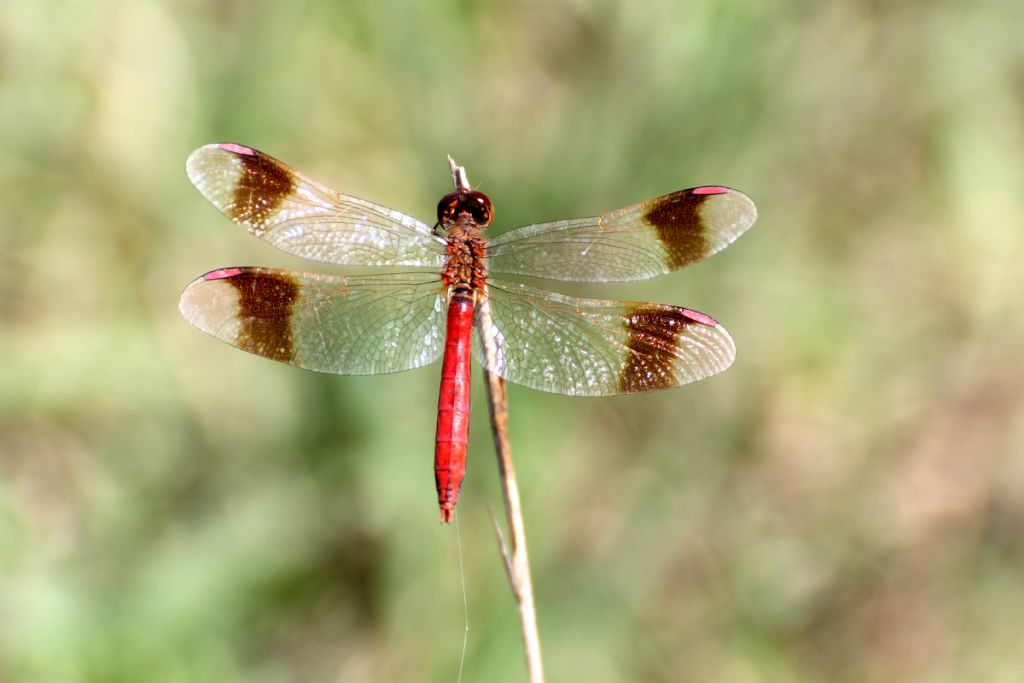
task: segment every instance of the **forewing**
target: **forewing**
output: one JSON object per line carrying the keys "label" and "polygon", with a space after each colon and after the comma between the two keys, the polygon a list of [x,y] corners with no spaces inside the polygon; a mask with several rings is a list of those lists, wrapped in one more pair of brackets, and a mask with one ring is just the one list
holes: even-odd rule
{"label": "forewing", "polygon": [[491,272],[542,277],[550,279],[580,281],[622,281],[646,279],[678,269],[700,260],[725,248],[753,224],[757,215],[755,204],[743,193],[726,187],[706,186],[679,191],[596,217],[565,220],[526,226],[498,236],[488,244],[489,268]]}
{"label": "forewing", "polygon": [[[548,392],[580,396],[598,396],[651,391],[675,387],[713,375],[729,368],[735,357],[734,343],[728,332],[709,316],[684,308],[652,303],[574,298],[521,284],[491,280],[488,287],[487,310],[478,306],[478,334],[474,341],[474,353],[480,364],[511,382]],[[498,354],[493,362],[488,362],[479,336],[485,334],[496,343]]]}
{"label": "forewing", "polygon": [[442,267],[445,257],[445,245],[425,224],[405,214],[359,198],[339,193],[300,173],[278,160],[254,149],[231,143],[206,145],[194,151],[187,160],[187,173],[193,184],[216,208],[254,235],[291,254],[318,261],[345,265]]}
{"label": "forewing", "polygon": [[443,347],[445,311],[440,281],[426,274],[414,273],[350,277],[325,275],[266,268],[227,268],[213,271],[193,281],[184,291],[178,306],[183,316],[199,329],[248,352],[315,371],[353,375],[387,373],[415,368],[430,363],[441,355]]}

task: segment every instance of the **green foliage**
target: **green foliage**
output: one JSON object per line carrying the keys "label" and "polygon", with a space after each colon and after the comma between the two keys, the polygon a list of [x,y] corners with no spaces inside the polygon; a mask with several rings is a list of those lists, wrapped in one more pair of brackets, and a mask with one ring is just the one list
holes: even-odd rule
{"label": "green foliage", "polygon": [[455,528],[439,528],[430,471],[438,367],[380,378],[321,377],[243,354],[192,329],[176,314],[178,292],[197,274],[216,267],[249,264],[313,268],[254,240],[214,211],[188,183],[182,166],[190,150],[210,141],[234,141],[261,148],[337,188],[428,219],[449,183],[446,154],[451,153],[496,203],[496,228],[604,211],[683,187],[720,183],[743,189],[759,203],[761,220],[737,245],[688,271],[651,282],[571,290],[692,306],[723,320],[738,342],[739,362],[723,376],[673,392],[599,400],[571,399],[511,388],[511,429],[525,503],[549,678],[570,681],[1016,681],[1024,667],[1018,641],[1024,625],[1024,393],[1024,268],[1024,101],[1021,3],[459,2],[412,3],[122,2],[12,3],[0,24],[0,510],[0,681],[20,682],[452,681],[457,675],[464,629],[461,534],[469,635],[463,681],[521,681],[524,675],[516,617],[487,519],[500,501],[482,394],[475,394],[470,467]]}

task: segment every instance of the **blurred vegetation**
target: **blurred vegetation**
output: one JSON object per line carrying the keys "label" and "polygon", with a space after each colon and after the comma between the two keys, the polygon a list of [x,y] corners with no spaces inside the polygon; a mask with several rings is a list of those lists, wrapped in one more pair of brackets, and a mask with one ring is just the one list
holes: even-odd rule
{"label": "blurred vegetation", "polygon": [[726,375],[672,392],[610,399],[572,399],[511,387],[512,441],[520,472],[550,681],[1020,681],[1024,671],[1024,321],[1020,301],[1024,286],[1024,6],[1019,2],[480,2],[19,2],[6,3],[0,23],[0,473],[0,680],[12,682],[455,681],[468,623],[464,681],[522,681],[524,673],[516,616],[487,518],[501,504],[482,394],[475,394],[470,467],[455,529],[438,526],[431,469],[438,367],[383,377],[323,377],[246,355],[191,329],[176,313],[178,292],[197,274],[216,267],[247,264],[313,268],[248,236],[209,206],[184,177],[183,160],[196,146],[225,139],[259,147],[339,189],[429,219],[449,182],[445,154],[452,153],[497,206],[497,228],[608,210],[682,187],[719,183],[746,190],[760,205],[760,222],[731,249],[685,272],[646,283],[563,290],[688,305],[722,319],[737,340],[740,359]]}

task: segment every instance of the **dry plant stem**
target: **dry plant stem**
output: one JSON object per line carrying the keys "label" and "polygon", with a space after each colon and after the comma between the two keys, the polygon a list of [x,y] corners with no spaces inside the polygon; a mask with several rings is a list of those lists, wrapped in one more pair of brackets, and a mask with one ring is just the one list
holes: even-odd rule
{"label": "dry plant stem", "polygon": [[[512,461],[507,426],[507,405],[504,379],[485,370],[488,403],[502,489],[510,544],[506,546],[498,523],[494,524],[512,590],[517,603],[523,637],[530,683],[543,683],[544,679],[532,581],[528,560],[525,531],[517,482]],[[490,333],[493,328],[488,300],[485,296],[478,304],[477,322],[488,366],[497,368],[499,352]],[[470,189],[464,168],[460,166],[449,156],[455,189]]]}
{"label": "dry plant stem", "polygon": [[[488,403],[502,489],[510,543],[506,547],[496,523],[495,527],[498,532],[509,580],[517,603],[523,635],[530,683],[543,683],[544,679],[532,581],[527,552],[525,531],[517,482],[511,456],[507,428],[507,407],[504,379],[486,371]],[[486,300],[481,303],[480,323],[483,328],[490,325],[489,305]],[[493,347],[493,338],[481,334],[484,340],[485,352],[489,356],[497,351]]]}

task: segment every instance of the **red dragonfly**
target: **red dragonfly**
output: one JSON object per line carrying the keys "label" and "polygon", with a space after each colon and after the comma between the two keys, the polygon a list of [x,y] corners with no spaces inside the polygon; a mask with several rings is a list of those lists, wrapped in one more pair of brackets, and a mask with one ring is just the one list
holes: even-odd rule
{"label": "red dragonfly", "polygon": [[[196,327],[245,351],[307,369],[350,376],[386,373],[421,367],[443,356],[435,451],[435,476],[442,523],[451,521],[464,474],[468,438],[470,354],[484,367],[507,380],[538,390],[576,396],[601,396],[667,389],[717,374],[732,364],[736,348],[728,332],[708,315],[689,309],[656,303],[575,298],[529,285],[490,277],[490,273],[571,281],[607,282],[645,279],[679,269],[723,249],[754,224],[757,208],[745,194],[726,187],[707,186],[678,191],[596,217],[532,224],[490,239],[484,236],[494,214],[490,198],[462,183],[439,201],[435,228],[395,210],[333,190],[265,154],[240,144],[224,143],[199,147],[186,161],[191,183],[220,211],[253,234],[284,251],[307,259],[345,266],[399,267],[406,271],[368,275],[332,275],[259,267],[231,267],[214,270],[193,281],[182,294],[179,311]],[[494,351],[486,354],[482,336]]]}

